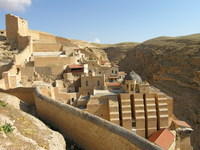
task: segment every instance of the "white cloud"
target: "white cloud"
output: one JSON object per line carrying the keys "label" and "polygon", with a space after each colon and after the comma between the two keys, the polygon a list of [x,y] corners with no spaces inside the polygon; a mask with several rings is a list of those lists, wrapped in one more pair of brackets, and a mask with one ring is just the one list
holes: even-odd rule
{"label": "white cloud", "polygon": [[0,0],[0,10],[4,10],[16,12],[19,11],[24,11],[26,8],[27,7],[31,5],[32,0]]}
{"label": "white cloud", "polygon": [[101,43],[101,40],[99,38],[95,38],[92,42],[97,43]]}

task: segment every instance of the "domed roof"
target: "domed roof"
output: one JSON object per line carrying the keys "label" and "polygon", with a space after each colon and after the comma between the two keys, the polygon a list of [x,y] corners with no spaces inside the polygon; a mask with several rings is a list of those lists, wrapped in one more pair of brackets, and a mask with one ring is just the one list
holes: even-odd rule
{"label": "domed roof", "polygon": [[136,72],[132,71],[125,77],[125,80],[134,80],[138,83],[142,83],[142,79],[141,78]]}

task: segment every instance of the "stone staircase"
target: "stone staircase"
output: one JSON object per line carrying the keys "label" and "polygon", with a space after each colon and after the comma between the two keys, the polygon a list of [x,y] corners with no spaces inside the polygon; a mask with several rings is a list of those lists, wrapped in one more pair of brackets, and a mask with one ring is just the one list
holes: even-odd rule
{"label": "stone staircase", "polygon": [[148,137],[153,133],[157,131],[157,114],[156,105],[155,98],[155,94],[146,94],[146,105],[147,119],[148,125],[147,124],[148,131],[147,137],[148,135]]}
{"label": "stone staircase", "polygon": [[128,94],[121,94],[121,105],[122,121],[122,125],[123,127],[131,130],[132,128],[132,117],[131,106],[130,95]]}
{"label": "stone staircase", "polygon": [[143,95],[139,94],[135,94],[134,97],[135,108],[135,112],[136,128],[137,129],[136,132],[137,134],[143,137],[145,137],[145,119],[144,104]]}
{"label": "stone staircase", "polygon": [[110,120],[111,122],[116,124],[119,125],[120,125],[119,109],[119,106],[118,101],[115,101],[109,100],[109,108],[110,112],[109,110]]}
{"label": "stone staircase", "polygon": [[127,129],[134,131],[139,135],[147,138],[159,129],[168,128],[169,114],[168,108],[169,98],[165,95],[155,93],[147,94],[135,93],[134,95],[130,96],[130,94],[125,93],[121,94],[117,101],[115,101],[109,100],[109,109],[110,121],[118,125],[120,125]]}
{"label": "stone staircase", "polygon": [[160,126],[161,130],[163,128],[167,128],[167,126],[169,123],[169,114],[170,116],[168,109],[168,103],[169,101],[168,97],[164,96],[166,95],[159,94],[157,95],[158,99],[159,110],[160,118]]}

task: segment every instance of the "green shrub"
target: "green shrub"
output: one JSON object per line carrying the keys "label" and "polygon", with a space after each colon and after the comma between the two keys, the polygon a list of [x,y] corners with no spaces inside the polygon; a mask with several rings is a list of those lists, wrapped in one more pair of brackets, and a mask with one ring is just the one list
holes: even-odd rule
{"label": "green shrub", "polygon": [[6,104],[5,102],[0,100],[0,106],[5,107],[7,106],[7,102]]}
{"label": "green shrub", "polygon": [[0,126],[0,131],[3,131],[5,133],[9,133],[13,131],[14,129],[10,123],[5,123],[4,125]]}

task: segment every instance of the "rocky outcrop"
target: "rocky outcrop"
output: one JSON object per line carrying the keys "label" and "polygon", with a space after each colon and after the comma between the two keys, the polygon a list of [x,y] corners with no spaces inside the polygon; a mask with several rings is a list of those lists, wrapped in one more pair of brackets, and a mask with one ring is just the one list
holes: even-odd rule
{"label": "rocky outcrop", "polygon": [[[200,145],[198,140],[200,137],[200,104],[199,100],[200,94],[200,33],[195,35],[186,36],[180,37],[162,37],[150,40],[140,44],[127,51],[126,56],[121,60],[119,64],[121,69],[125,70],[126,72],[135,71],[145,80],[146,80],[166,93],[174,98],[174,112],[177,118],[184,120],[191,124],[194,130],[192,134],[192,143],[195,150],[200,150]],[[122,52],[118,52],[116,47],[115,55],[118,55]]]}
{"label": "rocky outcrop", "polygon": [[17,98],[13,96],[7,95],[9,94],[0,93],[0,145],[0,149],[3,150],[11,149],[20,150],[24,149],[43,150],[65,150],[66,148],[65,142],[63,137],[59,133],[54,131],[50,129],[43,123],[39,120],[31,115],[28,114],[21,110],[23,110],[28,111],[29,109],[27,105],[22,102]]}

